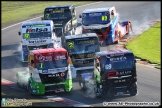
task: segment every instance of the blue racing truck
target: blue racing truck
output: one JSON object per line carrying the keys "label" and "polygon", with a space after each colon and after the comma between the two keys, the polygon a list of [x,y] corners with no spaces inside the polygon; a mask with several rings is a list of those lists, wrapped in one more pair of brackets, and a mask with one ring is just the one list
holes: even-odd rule
{"label": "blue racing truck", "polygon": [[103,97],[107,96],[111,97],[112,96],[126,94],[130,94],[131,96],[135,96],[137,93],[137,82],[136,65],[136,61],[134,55],[131,51],[127,50],[111,50],[107,51],[97,52],[95,53],[94,66],[94,72],[90,73],[85,73],[81,75],[82,77],[80,80],[83,86],[82,89],[86,90],[87,88],[88,81],[93,80],[94,82],[92,83],[94,88],[94,92],[96,97]]}

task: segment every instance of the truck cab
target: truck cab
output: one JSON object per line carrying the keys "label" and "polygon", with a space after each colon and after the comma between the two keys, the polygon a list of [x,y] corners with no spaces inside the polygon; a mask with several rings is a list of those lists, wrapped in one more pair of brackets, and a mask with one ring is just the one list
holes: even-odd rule
{"label": "truck cab", "polygon": [[74,35],[75,33],[76,28],[77,26],[77,22],[76,13],[75,6],[71,4],[67,5],[53,6],[49,6],[44,9],[44,17],[41,19],[46,20],[51,20],[55,23],[54,24],[56,31],[57,38],[58,37],[60,37],[62,41],[63,39],[64,41],[64,37],[68,35]]}
{"label": "truck cab", "polygon": [[60,91],[71,92],[72,88],[72,83],[71,70],[69,62],[68,52],[63,48],[46,48],[48,49],[44,49],[32,50],[28,55],[28,71],[24,72],[18,72],[17,75],[17,79],[18,85],[25,85],[29,92],[34,95],[42,95],[46,93],[47,92],[56,91]]}
{"label": "truck cab", "polygon": [[22,57],[21,58],[22,62],[28,62],[28,55],[29,51],[38,49],[51,48],[58,47],[60,46],[58,42],[57,43],[57,39],[55,33],[55,29],[54,24],[52,20],[45,20],[41,21],[27,21],[23,23],[19,32],[18,33],[21,37],[21,41],[22,49],[21,53]]}
{"label": "truck cab", "polygon": [[[129,27],[121,27],[118,21],[119,21],[119,17],[114,6],[110,7],[96,8],[89,9],[85,9],[79,17],[82,19],[82,32],[85,33],[96,33],[98,35],[101,45],[103,44],[101,43],[108,45],[114,43],[118,43],[123,36],[129,31]],[[124,28],[126,29],[123,29]]]}
{"label": "truck cab", "polygon": [[127,50],[111,50],[107,51],[98,52],[95,54],[94,65],[94,70],[93,77],[96,83],[95,84],[95,93],[96,97],[101,96],[110,96],[126,94],[130,94],[131,96],[135,96],[137,93],[137,82],[136,65],[136,61],[134,55],[131,51]]}

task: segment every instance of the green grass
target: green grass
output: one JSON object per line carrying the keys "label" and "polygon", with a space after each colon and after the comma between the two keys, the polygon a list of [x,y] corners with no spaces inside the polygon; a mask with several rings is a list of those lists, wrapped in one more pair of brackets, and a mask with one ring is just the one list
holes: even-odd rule
{"label": "green grass", "polygon": [[160,55],[161,50],[160,45],[161,47],[160,35],[161,37],[161,22],[158,23],[151,27],[146,31],[135,38],[130,42],[127,45],[126,43],[126,48],[132,51],[135,55],[137,57],[142,59],[147,60],[152,63],[159,64],[158,68],[161,68],[161,53]]}
{"label": "green grass", "polygon": [[76,6],[87,4],[95,1],[63,1],[59,2],[55,1],[15,1],[17,2],[13,1],[2,1],[1,8],[2,9],[1,12],[2,18],[1,16],[2,20],[1,25],[2,28],[18,22],[23,21],[28,19],[33,18],[37,16],[41,16],[42,15],[43,17],[43,12],[46,6],[61,5],[70,4],[74,4]]}

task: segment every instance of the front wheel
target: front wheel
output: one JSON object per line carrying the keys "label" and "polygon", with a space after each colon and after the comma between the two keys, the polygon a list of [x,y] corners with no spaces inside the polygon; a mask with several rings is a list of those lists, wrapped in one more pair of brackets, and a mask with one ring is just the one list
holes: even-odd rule
{"label": "front wheel", "polygon": [[98,89],[98,83],[96,82],[94,89],[94,94],[96,98],[100,98],[101,96],[99,93],[99,89],[98,91],[99,87]]}
{"label": "front wheel", "polygon": [[33,92],[30,84],[30,80],[28,83],[28,87],[27,88],[31,96],[32,95],[34,94],[31,92]]}
{"label": "front wheel", "polygon": [[130,93],[131,96],[133,96],[137,95],[138,92],[137,87],[137,83],[134,83],[131,88]]}
{"label": "front wheel", "polygon": [[79,84],[81,88],[81,90],[86,91],[86,88],[85,81],[86,80],[82,79],[81,75],[79,79]]}
{"label": "front wheel", "polygon": [[19,79],[18,74],[17,72],[16,76],[17,80],[17,86],[20,87]]}

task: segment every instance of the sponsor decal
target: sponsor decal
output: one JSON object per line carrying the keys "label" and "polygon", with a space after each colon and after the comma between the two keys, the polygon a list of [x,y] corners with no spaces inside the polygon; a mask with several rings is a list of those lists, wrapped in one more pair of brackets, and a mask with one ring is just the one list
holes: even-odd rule
{"label": "sponsor decal", "polygon": [[94,57],[94,53],[90,53],[92,54],[80,54],[72,55],[72,58],[90,58]]}
{"label": "sponsor decal", "polygon": [[121,79],[119,80],[115,80],[114,83],[126,82],[126,79]]}
{"label": "sponsor decal", "polygon": [[63,67],[65,68],[58,68],[52,69],[48,69],[48,73],[52,73],[61,72],[67,70],[67,67]]}
{"label": "sponsor decal", "polygon": [[48,70],[44,69],[46,70],[42,70],[42,73],[48,73]]}
{"label": "sponsor decal", "polygon": [[110,58],[110,61],[115,62],[121,61],[125,61],[127,58],[124,56],[120,56],[122,57],[116,57]]}
{"label": "sponsor decal", "polygon": [[61,77],[59,76],[64,77],[65,75],[65,73],[63,72],[61,73],[51,74],[47,76],[50,77]]}
{"label": "sponsor decal", "polygon": [[45,40],[29,40],[29,42],[28,40],[29,44],[41,43],[45,43],[47,41]]}
{"label": "sponsor decal", "polygon": [[26,31],[26,33],[30,33],[39,32],[47,32],[48,30],[48,28],[27,28]]}
{"label": "sponsor decal", "polygon": [[101,16],[103,14],[101,13],[90,13],[89,16]]}
{"label": "sponsor decal", "polygon": [[66,59],[65,55],[57,55],[56,57],[55,55],[55,60],[59,60]]}
{"label": "sponsor decal", "polygon": [[117,75],[122,75],[131,74],[131,71],[122,71],[117,73],[119,74]]}
{"label": "sponsor decal", "polygon": [[77,41],[77,44],[82,44],[91,43],[95,43],[95,40],[85,40],[83,41]]}
{"label": "sponsor decal", "polygon": [[37,56],[36,55],[36,59],[40,61],[40,62],[47,61],[52,61],[52,56],[44,56],[41,54]]}

